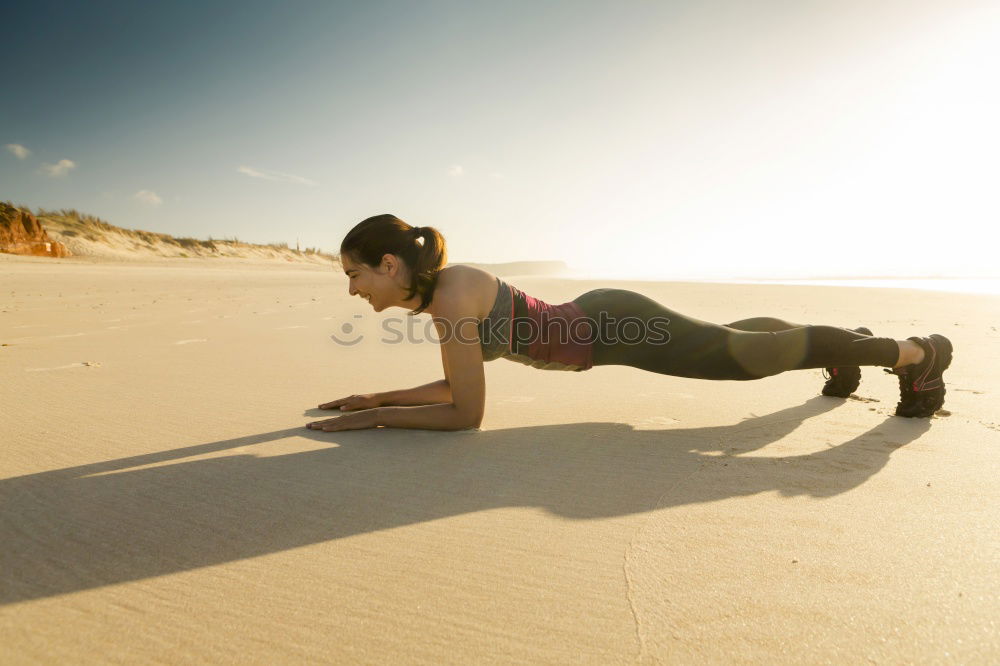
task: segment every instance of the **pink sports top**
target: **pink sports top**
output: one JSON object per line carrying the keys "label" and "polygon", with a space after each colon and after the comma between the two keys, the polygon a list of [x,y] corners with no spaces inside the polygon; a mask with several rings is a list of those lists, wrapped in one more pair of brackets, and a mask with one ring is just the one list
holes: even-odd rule
{"label": "pink sports top", "polygon": [[595,325],[575,302],[552,305],[531,297],[497,277],[498,284],[496,298],[490,313],[478,324],[484,362],[504,358],[540,369],[578,371],[589,370],[593,365],[593,341]]}

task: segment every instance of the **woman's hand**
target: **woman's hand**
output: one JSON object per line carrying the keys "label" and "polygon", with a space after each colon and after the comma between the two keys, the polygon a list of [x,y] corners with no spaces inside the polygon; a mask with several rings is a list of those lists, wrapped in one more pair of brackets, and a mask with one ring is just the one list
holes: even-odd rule
{"label": "woman's hand", "polygon": [[357,394],[319,405],[320,409],[338,409],[345,411],[371,409],[382,405],[381,399],[379,394],[374,393],[370,394]]}
{"label": "woman's hand", "polygon": [[374,428],[378,426],[378,409],[366,409],[361,411],[307,424],[307,428],[326,432]]}

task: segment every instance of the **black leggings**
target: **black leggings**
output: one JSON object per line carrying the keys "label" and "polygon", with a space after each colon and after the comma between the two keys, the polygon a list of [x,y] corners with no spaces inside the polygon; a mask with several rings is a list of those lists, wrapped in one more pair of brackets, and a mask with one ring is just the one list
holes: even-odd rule
{"label": "black leggings", "polygon": [[768,317],[752,318],[724,325],[718,325],[682,315],[639,293],[623,289],[603,288],[590,291],[574,299],[588,317],[596,334],[593,344],[593,365],[624,365],[662,374],[714,380],[752,380],[774,375],[788,370],[848,366],[894,366],[898,361],[899,349],[894,339],[867,336],[844,328],[829,326],[796,324]]}

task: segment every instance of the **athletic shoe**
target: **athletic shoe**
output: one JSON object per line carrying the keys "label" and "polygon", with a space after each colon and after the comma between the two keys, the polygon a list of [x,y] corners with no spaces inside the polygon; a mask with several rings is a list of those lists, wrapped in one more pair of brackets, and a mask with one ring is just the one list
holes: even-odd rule
{"label": "athletic shoe", "polygon": [[[822,395],[847,398],[859,387],[861,376],[861,370],[859,366],[824,368],[824,376],[827,380],[822,390]],[[873,335],[872,331],[865,327],[860,327],[850,330],[869,336]]]}
{"label": "athletic shoe", "polygon": [[944,405],[945,385],[943,381],[943,372],[950,366],[953,350],[951,342],[944,336],[934,333],[928,337],[911,337],[907,339],[919,344],[925,352],[924,359],[918,364],[913,364],[894,369],[884,369],[889,373],[899,376],[900,400],[895,410],[896,415],[906,417],[930,417]]}

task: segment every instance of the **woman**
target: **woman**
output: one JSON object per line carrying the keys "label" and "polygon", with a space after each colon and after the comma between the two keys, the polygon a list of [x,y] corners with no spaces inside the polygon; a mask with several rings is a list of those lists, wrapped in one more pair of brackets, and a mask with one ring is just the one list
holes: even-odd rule
{"label": "woman", "polygon": [[859,386],[861,366],[883,366],[898,377],[901,395],[895,414],[908,417],[929,417],[943,405],[945,390],[942,376],[952,360],[952,344],[941,334],[897,340],[874,337],[870,330],[796,324],[765,317],[718,325],[679,314],[641,294],[627,290],[602,288],[586,292],[569,303],[553,305],[535,299],[485,271],[464,265],[447,266],[444,237],[433,227],[413,227],[390,214],[367,218],[350,231],[341,244],[341,264],[349,280],[349,293],[366,299],[377,313],[394,306],[430,313],[438,333],[445,379],[410,389],[344,397],[318,406],[353,413],[308,424],[310,428],[326,431],[389,427],[453,430],[478,428],[484,415],[485,385],[483,362],[502,357],[542,369],[582,371],[601,365],[625,365],[662,374],[718,380],[752,380],[795,369],[826,368],[830,375],[822,391],[826,395],[846,397]]}

